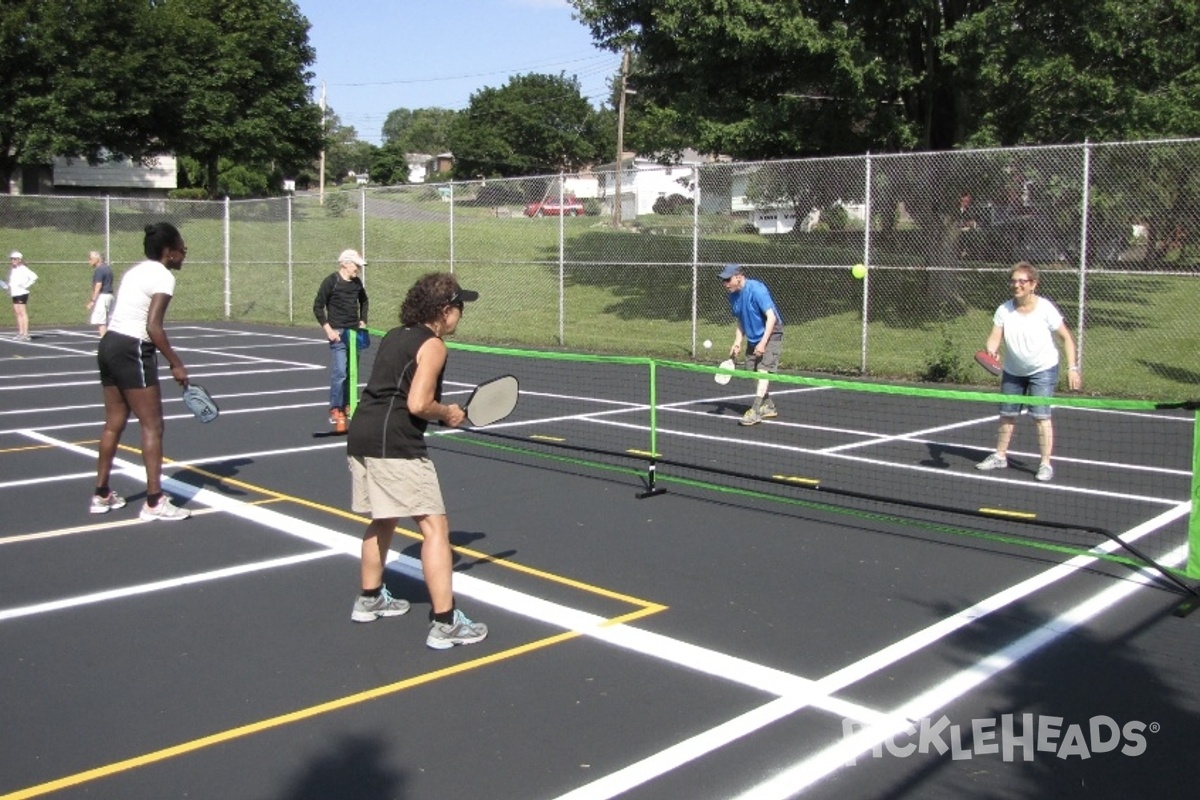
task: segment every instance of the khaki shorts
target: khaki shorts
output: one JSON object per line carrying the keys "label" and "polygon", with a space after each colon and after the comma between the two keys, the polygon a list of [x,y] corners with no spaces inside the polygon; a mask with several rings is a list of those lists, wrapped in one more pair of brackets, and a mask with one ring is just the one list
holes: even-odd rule
{"label": "khaki shorts", "polygon": [[90,324],[95,325],[107,325],[111,314],[114,297],[112,293],[103,293],[97,296],[92,308],[90,318]]}
{"label": "khaki shorts", "polygon": [[435,467],[430,459],[369,458],[347,457],[352,480],[352,508],[353,512],[369,514],[372,519],[386,519],[435,515],[445,515],[445,507]]}

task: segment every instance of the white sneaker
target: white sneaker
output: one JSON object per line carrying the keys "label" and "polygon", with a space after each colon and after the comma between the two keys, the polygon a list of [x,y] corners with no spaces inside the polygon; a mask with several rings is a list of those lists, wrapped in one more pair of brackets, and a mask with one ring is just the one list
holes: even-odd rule
{"label": "white sneaker", "polygon": [[982,471],[987,471],[1007,468],[1007,458],[996,453],[992,453],[985,459],[975,465],[975,468]]}
{"label": "white sneaker", "polygon": [[95,514],[103,514],[113,510],[122,508],[126,505],[126,501],[114,491],[110,491],[106,497],[100,497],[93,494],[90,506],[90,513]]}
{"label": "white sneaker", "polygon": [[1053,467],[1049,464],[1041,464],[1036,473],[1036,480],[1043,482],[1047,482],[1053,479],[1054,473]]}
{"label": "white sneaker", "polygon": [[156,520],[171,521],[183,520],[190,517],[190,511],[174,506],[165,494],[156,507],[144,504],[139,514],[140,519],[148,521]]}

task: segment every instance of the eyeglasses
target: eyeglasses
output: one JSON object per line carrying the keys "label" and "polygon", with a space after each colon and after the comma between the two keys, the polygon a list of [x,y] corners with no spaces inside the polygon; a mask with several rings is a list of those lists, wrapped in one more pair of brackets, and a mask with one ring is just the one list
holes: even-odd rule
{"label": "eyeglasses", "polygon": [[1023,285],[1028,284],[1034,282],[1030,279],[1010,279],[1010,285]]}
{"label": "eyeglasses", "polygon": [[721,279],[723,283],[728,284],[730,283],[735,279],[732,277],[728,278],[723,278]]}

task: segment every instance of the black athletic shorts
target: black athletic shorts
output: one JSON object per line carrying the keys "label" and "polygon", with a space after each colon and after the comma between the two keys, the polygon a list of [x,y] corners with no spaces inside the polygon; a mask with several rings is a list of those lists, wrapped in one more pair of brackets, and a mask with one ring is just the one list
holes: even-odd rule
{"label": "black athletic shorts", "polygon": [[12,296],[12,303],[15,305],[27,305],[30,295],[27,293],[22,295]]}
{"label": "black athletic shorts", "polygon": [[100,340],[97,358],[102,386],[114,386],[120,389],[144,388],[159,385],[157,357],[157,349],[153,343],[108,330]]}

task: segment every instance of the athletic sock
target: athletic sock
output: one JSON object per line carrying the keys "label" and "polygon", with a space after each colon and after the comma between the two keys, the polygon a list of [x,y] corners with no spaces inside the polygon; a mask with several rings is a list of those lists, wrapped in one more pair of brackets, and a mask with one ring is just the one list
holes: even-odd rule
{"label": "athletic sock", "polygon": [[110,493],[110,487],[106,485],[101,487],[97,487],[95,490],[95,496],[102,498],[107,498]]}
{"label": "athletic sock", "polygon": [[158,492],[153,494],[147,494],[146,499],[146,505],[152,507],[156,507],[160,502],[164,496],[163,492]]}
{"label": "athletic sock", "polygon": [[453,606],[450,610],[445,612],[436,613],[430,612],[431,621],[443,624],[450,624],[453,622],[455,609]]}
{"label": "athletic sock", "polygon": [[374,589],[368,590],[364,589],[360,594],[364,597],[374,598],[380,596],[382,591],[382,585]]}

